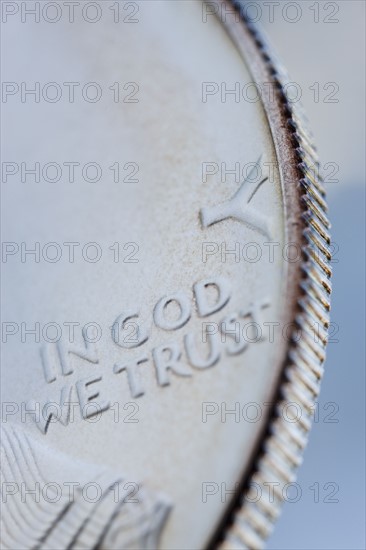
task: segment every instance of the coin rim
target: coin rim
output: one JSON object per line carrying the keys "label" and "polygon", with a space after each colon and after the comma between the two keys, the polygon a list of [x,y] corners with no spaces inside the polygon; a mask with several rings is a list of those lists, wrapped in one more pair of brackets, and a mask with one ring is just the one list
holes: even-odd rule
{"label": "coin rim", "polygon": [[[302,253],[301,262],[289,263],[285,293],[285,307],[283,319],[293,323],[294,328],[288,343],[282,344],[279,354],[279,376],[273,390],[273,407],[262,430],[237,494],[231,502],[208,547],[226,550],[261,549],[271,532],[274,524],[280,513],[284,495],[283,487],[295,481],[297,468],[300,464],[311,426],[322,377],[329,324],[331,261],[329,223],[326,212],[325,192],[319,170],[312,169],[319,164],[315,146],[306,118],[299,103],[292,103],[286,92],[286,84],[290,82],[287,74],[261,29],[249,19],[243,9],[243,3],[237,0],[214,0],[227,13],[234,8],[239,16],[241,24],[219,18],[244,59],[256,85],[270,82],[274,86],[261,86],[262,102],[271,131],[279,166],[284,201],[287,242],[300,244]],[[289,403],[295,404],[301,412],[300,417],[294,424],[285,419],[284,410]],[[273,498],[266,498],[269,483],[277,483]],[[256,499],[253,490],[253,483],[261,490],[260,498]],[[275,89],[275,95],[271,98],[271,90]],[[286,173],[281,170],[286,162]],[[298,341],[298,329],[302,335]],[[314,332],[314,325],[319,329]]]}

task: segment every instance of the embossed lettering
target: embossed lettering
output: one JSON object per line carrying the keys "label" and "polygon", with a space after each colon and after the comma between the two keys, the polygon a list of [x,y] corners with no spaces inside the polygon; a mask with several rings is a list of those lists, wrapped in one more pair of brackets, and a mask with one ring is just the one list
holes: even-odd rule
{"label": "embossed lettering", "polygon": [[171,370],[176,375],[187,377],[193,375],[188,368],[180,363],[181,351],[178,344],[173,343],[168,345],[163,345],[152,350],[159,386],[165,386],[170,384],[167,370]]}
{"label": "embossed lettering", "polygon": [[[141,326],[138,322],[130,320],[139,318],[139,313],[121,313],[117,318],[113,324],[111,334],[114,342],[121,347],[128,348],[128,349],[137,347],[145,343],[149,336],[147,330]],[[121,332],[126,329],[130,331],[122,337]]]}
{"label": "embossed lettering", "polygon": [[[194,292],[196,300],[198,314],[201,318],[212,314],[223,308],[228,302],[230,298],[230,286],[228,281],[223,277],[216,277],[215,279],[209,278],[199,282],[194,285]],[[210,287],[214,287],[217,292],[217,298],[214,304],[209,304],[207,289]]]}
{"label": "embossed lettering", "polygon": [[192,367],[199,369],[203,369],[211,367],[215,365],[218,361],[220,357],[220,349],[219,342],[216,335],[211,334],[207,332],[207,340],[209,343],[209,352],[207,357],[202,357],[202,355],[197,349],[195,341],[195,335],[192,333],[190,333],[185,336],[184,340],[185,344],[185,348],[188,360]]}
{"label": "embossed lettering", "polygon": [[148,360],[147,356],[143,356],[138,359],[122,365],[116,364],[114,366],[114,373],[118,374],[119,373],[125,370],[127,373],[128,382],[132,398],[136,398],[142,396],[144,393],[138,372],[138,366]]}
{"label": "embossed lettering", "polygon": [[226,342],[226,336],[229,336],[233,341],[230,346],[229,344],[226,350],[229,355],[236,355],[240,353],[246,349],[248,343],[243,337],[239,320],[239,317],[237,313],[233,313],[228,315],[220,324],[220,330],[224,337]]}
{"label": "embossed lettering", "polygon": [[[189,298],[181,291],[164,297],[156,304],[154,311],[154,319],[155,323],[158,327],[168,331],[178,329],[184,326],[190,318],[191,312],[190,313],[191,303]],[[181,310],[178,318],[174,320],[168,319],[166,313],[167,307],[171,302],[176,302]]]}
{"label": "embossed lettering", "polygon": [[51,344],[47,344],[41,348],[41,356],[45,379],[49,384],[55,381],[57,377],[57,369],[64,377],[73,373],[73,368],[70,361],[69,355],[72,354],[78,357],[94,364],[97,364],[99,360],[97,354],[96,348],[94,343],[90,342],[85,331],[83,329],[83,337],[85,345],[85,349],[73,343],[67,343],[61,339],[56,343],[57,353],[57,359],[53,360],[51,358]]}
{"label": "embossed lettering", "polygon": [[[96,402],[95,399],[99,397],[101,391],[91,388],[92,385],[103,380],[101,376],[97,377],[93,376],[78,381],[76,385],[79,399],[81,413],[84,419],[88,418],[98,412],[106,411],[110,406],[110,401]],[[91,409],[87,407],[91,403],[95,404],[97,408]]]}
{"label": "embossed lettering", "polygon": [[[70,417],[71,397],[72,385],[67,384],[63,387],[60,393],[60,403],[52,402],[48,399],[46,403],[43,405],[41,413],[35,420],[37,426],[43,434],[46,434],[50,424],[52,422],[52,418],[55,418],[55,421],[59,421],[64,426],[68,425]],[[35,401],[30,401],[28,405],[33,405]]]}

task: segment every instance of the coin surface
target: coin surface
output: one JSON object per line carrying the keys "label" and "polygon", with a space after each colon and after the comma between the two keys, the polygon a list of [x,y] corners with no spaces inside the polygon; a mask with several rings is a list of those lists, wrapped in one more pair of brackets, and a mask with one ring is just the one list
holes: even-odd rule
{"label": "coin surface", "polygon": [[[21,17],[10,19],[4,31],[6,45],[4,127],[8,137],[3,154],[3,275],[2,432],[3,548],[9,548],[260,548],[278,514],[285,486],[292,483],[305,444],[321,376],[329,308],[329,240],[324,191],[318,174],[316,153],[295,103],[288,98],[286,76],[241,6],[230,2],[162,1],[127,3],[118,24],[114,7],[104,7],[95,25],[84,19],[22,24]],[[16,47],[16,30],[22,38],[22,49]]]}

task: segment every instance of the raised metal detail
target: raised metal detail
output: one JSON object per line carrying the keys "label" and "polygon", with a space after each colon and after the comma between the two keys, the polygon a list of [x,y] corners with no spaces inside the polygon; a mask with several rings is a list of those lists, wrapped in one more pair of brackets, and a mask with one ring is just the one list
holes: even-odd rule
{"label": "raised metal detail", "polygon": [[[288,129],[291,133],[298,160],[297,166],[301,173],[300,181],[303,205],[302,217],[305,222],[302,273],[299,292],[297,325],[302,329],[302,338],[297,342],[294,332],[293,342],[290,346],[279,390],[279,399],[269,423],[268,434],[265,438],[260,455],[255,462],[249,485],[244,493],[218,548],[224,550],[261,549],[272,530],[274,524],[280,513],[284,493],[282,489],[286,484],[295,481],[297,468],[301,462],[309,431],[311,427],[315,404],[320,388],[329,325],[331,261],[329,227],[324,185],[318,171],[314,172],[314,166],[320,165],[303,110],[287,98],[285,86],[289,79],[282,65],[274,56],[262,31],[246,18],[240,1],[228,0],[234,5],[260,51],[263,61],[269,69],[279,97],[287,116]],[[302,414],[297,422],[288,423],[282,411],[290,402],[298,405]],[[316,338],[306,338],[306,327],[319,326]],[[255,483],[262,489],[261,498],[257,500],[250,485]],[[265,489],[269,482],[275,482],[274,499]]]}

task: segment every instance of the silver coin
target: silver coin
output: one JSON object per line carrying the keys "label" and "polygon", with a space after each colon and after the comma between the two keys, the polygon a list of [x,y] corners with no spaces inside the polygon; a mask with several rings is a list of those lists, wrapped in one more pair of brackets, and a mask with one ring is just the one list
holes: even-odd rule
{"label": "silver coin", "polygon": [[3,31],[6,45],[4,118],[3,225],[3,283],[2,434],[3,548],[17,548],[260,548],[273,527],[287,485],[293,481],[306,441],[321,378],[329,310],[329,226],[315,149],[297,105],[290,99],[284,71],[263,38],[246,17],[244,8],[231,2],[159,1],[124,4],[122,13],[113,5],[93,3],[95,11],[77,15],[73,23],[62,15],[55,25],[10,18]]}

